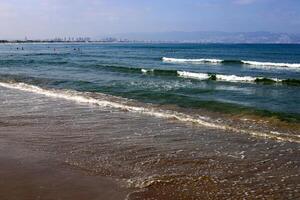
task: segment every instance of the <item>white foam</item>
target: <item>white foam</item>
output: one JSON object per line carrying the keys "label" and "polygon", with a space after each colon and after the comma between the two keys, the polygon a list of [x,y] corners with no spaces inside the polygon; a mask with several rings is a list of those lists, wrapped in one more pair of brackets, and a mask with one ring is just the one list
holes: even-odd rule
{"label": "white foam", "polygon": [[232,82],[254,82],[256,79],[256,77],[247,76],[243,76],[229,75],[216,75],[217,80]]}
{"label": "white foam", "polygon": [[144,69],[141,69],[141,72],[145,74],[155,71],[152,69],[148,70]]}
{"label": "white foam", "polygon": [[[263,79],[263,77],[257,77],[245,76],[227,75],[215,75],[217,81],[234,82],[255,82],[256,79]],[[201,80],[205,80],[209,79],[212,75],[204,73],[199,73],[182,71],[178,71],[178,76],[185,78],[189,78]],[[273,78],[267,78],[277,82],[283,81],[281,79]]]}
{"label": "white foam", "polygon": [[0,82],[0,86],[11,89],[15,89],[23,91],[30,92],[43,95],[48,97],[57,98],[68,100],[80,103],[84,103],[96,105],[102,107],[107,107],[119,109],[128,111],[157,117],[167,119],[173,119],[184,122],[192,123],[210,128],[230,131],[234,132],[247,134],[260,137],[276,139],[277,140],[295,142],[300,143],[300,139],[299,136],[295,137],[290,135],[277,133],[276,134],[270,133],[265,133],[246,130],[242,130],[232,127],[226,125],[222,125],[210,122],[205,121],[200,118],[195,118],[191,116],[181,113],[164,110],[159,110],[152,108],[139,107],[135,106],[131,106],[124,104],[110,101],[106,100],[97,99],[87,96],[82,93],[74,91],[53,90],[45,89],[36,86],[23,83],[8,83]]}
{"label": "white foam", "polygon": [[149,70],[141,69],[142,74],[143,73],[147,73],[148,71]]}
{"label": "white foam", "polygon": [[177,71],[177,74],[181,77],[188,78],[192,78],[196,79],[203,80],[209,79],[210,76],[208,74],[202,73],[184,72],[186,71]]}
{"label": "white foam", "polygon": [[[173,58],[163,57],[162,60],[163,62],[178,63],[193,63],[197,64],[206,63],[218,64],[219,63],[225,62],[227,60],[215,59],[208,59],[204,58],[198,59],[187,59]],[[267,62],[251,61],[241,60],[240,62],[247,65],[257,66],[268,67],[279,67],[296,68],[300,68],[300,63],[281,63]]]}
{"label": "white foam", "polygon": [[242,63],[255,66],[262,66],[277,67],[281,67],[296,68],[300,68],[300,63],[280,63],[266,62],[250,61],[246,61],[242,60]]}
{"label": "white foam", "polygon": [[162,58],[163,62],[184,63],[220,63],[224,60],[216,59],[186,59],[170,58],[164,57]]}
{"label": "white foam", "polygon": [[[254,82],[258,79],[259,81],[259,79],[263,79],[265,77],[258,77],[244,76],[228,75],[216,75],[217,80],[231,82]],[[276,82],[281,82],[282,80],[283,79],[273,78],[266,78],[272,80]]]}
{"label": "white foam", "polygon": [[197,124],[213,128],[224,129],[222,126],[213,123],[207,122],[203,120],[190,118],[186,115],[174,112],[175,113],[164,112],[164,111],[147,108],[141,107],[131,106],[120,103],[113,102],[105,100],[97,99],[87,96],[82,95],[82,93],[77,92],[73,91],[51,90],[41,88],[36,86],[30,85],[23,83],[1,83],[0,81],[0,86],[12,89],[16,89],[29,92],[40,94],[50,97],[59,98],[73,101],[81,103],[85,103],[92,104],[104,107],[109,107],[114,108],[131,111],[132,112],[136,112],[158,117],[170,119],[177,119],[181,121],[199,123]]}

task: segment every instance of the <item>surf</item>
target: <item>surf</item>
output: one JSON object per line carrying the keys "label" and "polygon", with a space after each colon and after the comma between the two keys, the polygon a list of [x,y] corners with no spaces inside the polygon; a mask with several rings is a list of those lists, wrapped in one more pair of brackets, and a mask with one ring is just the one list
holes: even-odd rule
{"label": "surf", "polygon": [[196,59],[188,59],[174,58],[162,57],[162,61],[168,63],[181,63],[200,64],[232,64],[249,65],[253,66],[270,67],[277,67],[296,68],[300,68],[300,63],[286,63],[266,62],[255,61],[239,60],[231,60],[211,59],[206,58]]}
{"label": "surf", "polygon": [[118,72],[133,73],[138,74],[140,73],[144,75],[161,76],[167,76],[183,78],[193,79],[201,81],[208,80],[215,81],[228,82],[232,82],[239,83],[237,82],[246,83],[257,83],[276,84],[291,85],[296,86],[300,85],[300,80],[294,79],[282,79],[271,77],[259,77],[245,76],[229,75],[209,73],[192,72],[168,69],[155,69],[135,68],[131,67],[131,68],[117,66],[104,66],[108,69],[110,69],[114,71],[117,70]]}
{"label": "surf", "polygon": [[184,59],[172,58],[164,57],[161,59],[165,62],[178,63],[222,63],[223,61],[224,60],[216,59]]}
{"label": "surf", "polygon": [[124,100],[124,102],[117,102],[111,101],[107,99],[99,99],[89,96],[88,93],[74,91],[72,90],[63,90],[47,89],[32,85],[20,82],[18,83],[0,82],[0,86],[5,88],[23,91],[43,95],[52,98],[57,98],[75,102],[78,103],[82,103],[94,105],[104,108],[112,108],[126,111],[136,113],[152,116],[160,118],[172,120],[176,120],[187,123],[191,123],[209,128],[235,132],[236,133],[248,134],[249,135],[282,141],[286,141],[300,143],[300,135],[293,135],[282,133],[275,133],[269,132],[267,133],[255,131],[238,129],[227,125],[218,124],[213,122],[206,121],[205,118],[200,116],[196,118],[192,116],[174,111],[158,109],[156,108],[127,105]]}
{"label": "surf", "polygon": [[[178,71],[178,75],[181,77],[185,78],[189,78],[203,80],[211,80],[227,82],[250,82],[254,83],[260,80],[265,80],[269,80],[273,82],[282,82],[282,80],[274,78],[255,77],[247,76],[226,75],[217,74],[199,73],[182,71]],[[260,81],[262,82],[264,81]]]}
{"label": "surf", "polygon": [[240,76],[232,74],[227,75],[223,74],[207,73],[184,71],[172,69],[146,68],[134,67],[130,67],[114,65],[96,65],[90,67],[97,68],[101,68],[107,71],[117,72],[120,73],[139,74],[152,76],[173,77],[186,78],[193,79],[201,81],[209,80],[214,81],[228,82],[239,83],[237,82],[246,83],[260,83],[275,84],[279,84],[295,86],[300,86],[300,80],[296,79],[281,79],[274,77],[260,77],[244,76]]}

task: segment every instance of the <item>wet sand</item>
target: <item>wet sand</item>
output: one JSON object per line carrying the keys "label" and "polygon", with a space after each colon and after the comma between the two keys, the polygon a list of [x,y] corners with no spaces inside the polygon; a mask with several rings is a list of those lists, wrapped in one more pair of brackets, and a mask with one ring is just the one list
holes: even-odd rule
{"label": "wet sand", "polygon": [[91,176],[77,169],[71,168],[60,162],[50,155],[44,152],[34,152],[16,145],[17,144],[11,144],[1,140],[0,143],[0,200],[20,200],[49,199],[77,200],[88,199],[93,200],[106,199],[110,200],[119,199],[124,199],[129,191],[121,187],[114,181],[110,178],[99,176]]}
{"label": "wet sand", "polygon": [[298,143],[279,141],[224,131],[182,123],[175,120],[168,120],[115,109],[107,109],[96,106],[77,103],[22,91],[0,88],[0,173],[1,177],[0,186],[1,199],[126,199],[162,199],[296,199],[300,197],[300,148]]}

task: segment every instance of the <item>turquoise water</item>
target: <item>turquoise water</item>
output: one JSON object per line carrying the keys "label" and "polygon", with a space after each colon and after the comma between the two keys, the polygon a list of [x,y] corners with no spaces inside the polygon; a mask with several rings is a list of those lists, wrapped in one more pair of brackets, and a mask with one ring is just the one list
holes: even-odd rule
{"label": "turquoise water", "polygon": [[86,92],[103,93],[156,104],[172,104],[186,108],[204,108],[215,111],[234,113],[245,111],[249,112],[282,115],[291,118],[300,119],[300,45],[226,44],[68,44],[62,43],[58,44],[0,44],[0,82],[21,82],[46,88],[65,89]]}

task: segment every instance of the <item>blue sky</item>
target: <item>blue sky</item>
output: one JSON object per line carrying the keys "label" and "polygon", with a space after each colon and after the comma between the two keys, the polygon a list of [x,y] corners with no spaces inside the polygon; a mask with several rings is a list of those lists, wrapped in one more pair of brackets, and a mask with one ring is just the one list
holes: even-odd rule
{"label": "blue sky", "polygon": [[25,35],[31,38],[51,38],[57,36],[87,36],[96,37],[108,35],[115,33],[142,32],[187,31],[216,31],[239,32],[265,31],[276,32],[300,33],[300,0],[0,0],[0,38],[24,38]]}

